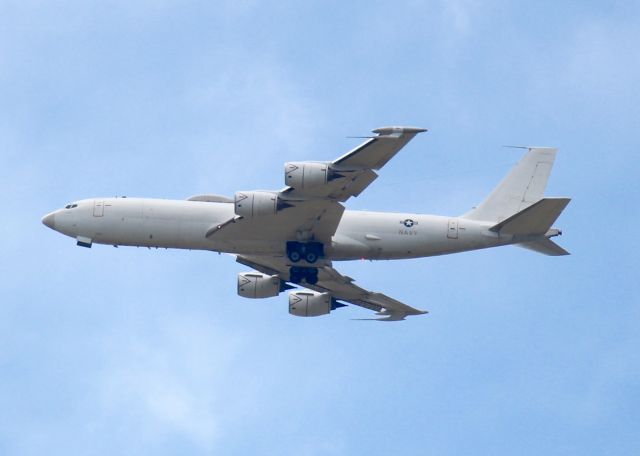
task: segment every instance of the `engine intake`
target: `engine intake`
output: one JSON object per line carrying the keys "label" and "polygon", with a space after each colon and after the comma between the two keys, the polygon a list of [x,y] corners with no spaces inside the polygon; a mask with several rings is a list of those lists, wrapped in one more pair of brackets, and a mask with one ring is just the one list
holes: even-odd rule
{"label": "engine intake", "polygon": [[289,313],[292,315],[302,317],[313,317],[328,314],[332,309],[332,305],[333,299],[329,293],[304,292],[291,292],[289,295]]}
{"label": "engine intake", "polygon": [[265,274],[255,272],[239,273],[238,275],[237,290],[238,295],[247,298],[255,299],[260,298],[265,298],[277,296],[280,292],[284,290],[283,282],[278,275],[269,276]]}

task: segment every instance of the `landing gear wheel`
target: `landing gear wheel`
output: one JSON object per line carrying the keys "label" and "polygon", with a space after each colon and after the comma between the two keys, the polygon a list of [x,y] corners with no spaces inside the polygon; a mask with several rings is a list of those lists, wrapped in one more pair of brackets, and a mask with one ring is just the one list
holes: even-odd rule
{"label": "landing gear wheel", "polygon": [[318,280],[318,270],[314,268],[310,268],[310,270],[306,277],[306,282],[309,284],[313,285],[317,284]]}
{"label": "landing gear wheel", "polygon": [[316,262],[320,258],[324,258],[324,247],[322,243],[316,242],[304,242],[288,241],[286,244],[286,253],[288,258],[292,263],[296,263],[303,259],[306,262],[311,264]]}
{"label": "landing gear wheel", "polygon": [[301,274],[298,272],[291,271],[289,280],[290,282],[299,284],[303,278]]}
{"label": "landing gear wheel", "polygon": [[290,268],[289,277],[289,281],[293,283],[302,284],[303,282],[308,284],[315,285],[318,281],[318,269],[316,268],[302,267],[294,266]]}
{"label": "landing gear wheel", "polygon": [[289,252],[288,253],[288,257],[291,261],[295,263],[301,260],[301,255],[299,251],[293,250]]}

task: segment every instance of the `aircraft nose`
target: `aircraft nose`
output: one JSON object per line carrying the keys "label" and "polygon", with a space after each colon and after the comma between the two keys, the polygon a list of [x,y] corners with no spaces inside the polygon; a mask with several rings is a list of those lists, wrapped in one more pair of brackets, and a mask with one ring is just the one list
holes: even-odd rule
{"label": "aircraft nose", "polygon": [[46,215],[42,218],[42,223],[46,226],[52,229],[55,229],[55,213],[53,212]]}

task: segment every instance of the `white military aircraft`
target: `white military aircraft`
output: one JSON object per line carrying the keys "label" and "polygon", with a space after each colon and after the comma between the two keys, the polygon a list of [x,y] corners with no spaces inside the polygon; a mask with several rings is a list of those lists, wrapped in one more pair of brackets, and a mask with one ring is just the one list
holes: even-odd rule
{"label": "white military aircraft", "polygon": [[375,311],[381,320],[401,320],[408,316],[426,313],[383,294],[366,290],[355,284],[353,279],[338,272],[332,262],[359,259],[380,260],[417,258],[513,244],[549,255],[565,255],[569,253],[549,239],[562,233],[551,226],[569,202],[570,198],[543,198],[544,191],[558,149],[531,147],[524,157],[483,202],[460,217],[346,210],[342,203],[358,195],[377,178],[376,172],[417,134],[427,130],[413,127],[384,127],[373,131],[376,135],[344,155],[331,162],[289,162],[284,165],[285,188],[279,191],[240,191],[232,198],[216,195],[199,195],[183,200],[128,198],[95,198],[76,201],[42,218],[44,225],[76,239],[78,246],[89,247],[94,243],[118,246],[136,246],[206,250],[235,254],[236,261],[257,271],[238,274],[237,294],[249,298],[268,298],[299,285],[307,290],[289,293],[289,312],[296,316],[319,316],[350,303]]}

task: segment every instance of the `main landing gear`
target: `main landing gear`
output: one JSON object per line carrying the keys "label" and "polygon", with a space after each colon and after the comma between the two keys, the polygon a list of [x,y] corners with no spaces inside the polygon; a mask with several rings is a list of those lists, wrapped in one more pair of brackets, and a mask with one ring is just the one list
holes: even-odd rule
{"label": "main landing gear", "polygon": [[315,263],[320,258],[324,256],[324,247],[322,243],[318,242],[303,242],[289,241],[286,246],[287,256],[291,262],[296,263],[302,260],[306,261],[308,263]]}
{"label": "main landing gear", "polygon": [[303,281],[309,284],[313,285],[318,282],[318,268],[300,267],[294,266],[290,268],[290,276],[289,281],[293,283],[301,284]]}
{"label": "main landing gear", "polygon": [[[324,257],[324,245],[319,242],[304,242],[288,241],[286,244],[286,251],[288,259],[293,263],[297,263],[302,260],[310,264],[316,263],[318,259]],[[290,271],[290,282],[300,284],[305,283],[315,285],[318,281],[318,267],[291,266]]]}

